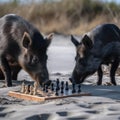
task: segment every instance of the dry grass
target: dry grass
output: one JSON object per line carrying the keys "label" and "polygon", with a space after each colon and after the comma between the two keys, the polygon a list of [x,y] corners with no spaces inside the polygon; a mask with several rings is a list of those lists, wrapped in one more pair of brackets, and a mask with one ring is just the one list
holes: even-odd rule
{"label": "dry grass", "polygon": [[12,2],[14,3],[2,4],[0,6],[0,16],[2,16],[9,13],[14,13],[24,17],[26,19],[34,24],[38,29],[44,33],[48,33],[53,32],[67,34],[79,34],[79,35],[89,31],[90,30],[97,25],[100,24],[109,22],[110,23],[114,23],[120,26],[120,6],[115,4],[116,3],[103,3],[99,1],[95,0],[94,1],[90,0],[63,0],[60,2],[48,2],[40,4],[36,4],[34,3],[26,5],[22,5]]}

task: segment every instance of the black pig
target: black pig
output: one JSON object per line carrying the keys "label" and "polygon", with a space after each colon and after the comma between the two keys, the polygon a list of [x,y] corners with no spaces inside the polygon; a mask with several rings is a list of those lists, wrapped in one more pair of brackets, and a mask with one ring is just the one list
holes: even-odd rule
{"label": "black pig", "polygon": [[30,23],[21,17],[14,14],[9,14],[0,18],[0,68],[2,72],[4,75],[7,87],[8,86],[12,86],[12,82],[11,78],[16,79],[17,75],[21,68],[25,70],[37,83],[38,84],[47,83],[45,84],[49,83],[49,76],[47,68],[47,56],[46,52],[48,47],[51,42],[53,35],[52,33],[46,37],[44,38],[38,30]]}
{"label": "black pig", "polygon": [[72,77],[70,78],[71,82],[80,83],[82,83],[87,76],[91,75],[97,71],[98,73],[98,80],[97,85],[101,85],[102,83],[103,72],[102,71],[101,65],[104,64],[108,65],[111,64],[110,76],[112,85],[113,84],[116,85],[115,77],[115,73],[119,65],[120,47],[120,30],[116,25],[112,24],[104,24],[97,26],[97,27],[88,33],[83,36],[80,43],[72,36],[71,35],[71,39],[73,43],[76,47],[76,55],[75,60],[76,58],[76,64],[72,74]]}

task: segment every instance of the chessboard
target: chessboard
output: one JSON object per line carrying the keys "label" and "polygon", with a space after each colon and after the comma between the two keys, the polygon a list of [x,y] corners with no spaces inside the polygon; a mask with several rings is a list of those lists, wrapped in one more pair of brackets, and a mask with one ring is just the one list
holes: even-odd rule
{"label": "chessboard", "polygon": [[26,100],[35,101],[39,102],[47,100],[57,99],[69,97],[85,96],[89,96],[91,95],[90,93],[82,92],[81,89],[81,85],[79,84],[74,84],[74,83],[70,85],[69,85],[67,80],[66,82],[62,81],[60,82],[58,78],[56,81],[51,82],[51,86],[43,85],[43,87],[37,88],[35,84],[33,86],[28,84],[26,86],[24,82],[22,83],[21,88],[19,91],[9,91],[8,95],[12,97],[14,97],[20,99]]}

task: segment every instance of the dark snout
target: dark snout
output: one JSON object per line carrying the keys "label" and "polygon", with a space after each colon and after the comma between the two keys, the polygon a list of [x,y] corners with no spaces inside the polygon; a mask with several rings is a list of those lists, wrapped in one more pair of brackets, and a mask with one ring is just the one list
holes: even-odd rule
{"label": "dark snout", "polygon": [[40,73],[38,79],[38,80],[41,86],[45,85],[44,84],[49,86],[51,82],[51,80],[49,80],[49,76],[44,76],[44,78],[42,74],[42,77]]}
{"label": "dark snout", "polygon": [[82,77],[83,76],[79,74],[74,70],[72,74],[71,78],[68,79],[72,82],[71,83],[79,84],[83,82]]}
{"label": "dark snout", "polygon": [[47,68],[42,69],[40,72],[39,71],[36,75],[36,79],[40,82],[39,83],[41,86],[45,84],[49,86],[51,82],[51,80],[49,80],[49,76]]}

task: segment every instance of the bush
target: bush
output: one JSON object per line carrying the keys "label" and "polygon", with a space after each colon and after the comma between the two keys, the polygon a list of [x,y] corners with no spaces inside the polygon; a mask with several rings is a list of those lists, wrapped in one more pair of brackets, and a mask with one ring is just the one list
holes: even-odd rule
{"label": "bush", "polygon": [[106,22],[111,22],[117,24],[119,27],[120,8],[120,6],[113,2],[108,3],[104,3],[99,0],[62,0],[58,2],[48,2],[48,0],[45,1],[47,2],[39,3],[21,4],[20,1],[14,0],[13,0],[9,3],[5,4],[0,4],[0,16],[3,16],[4,14],[13,13],[17,14],[24,17],[24,18],[28,20],[37,26],[39,30],[40,29],[45,33],[54,32],[58,32],[66,34],[70,34],[72,33],[77,34],[81,34],[89,30],[99,24]]}

